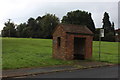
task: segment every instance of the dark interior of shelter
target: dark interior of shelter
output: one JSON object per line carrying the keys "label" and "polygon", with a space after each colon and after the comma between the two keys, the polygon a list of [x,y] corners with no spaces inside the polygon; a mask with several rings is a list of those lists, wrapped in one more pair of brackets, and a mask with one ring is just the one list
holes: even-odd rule
{"label": "dark interior of shelter", "polygon": [[75,37],[74,40],[74,59],[77,60],[84,60],[85,58],[84,59],[85,53],[85,38],[79,38]]}

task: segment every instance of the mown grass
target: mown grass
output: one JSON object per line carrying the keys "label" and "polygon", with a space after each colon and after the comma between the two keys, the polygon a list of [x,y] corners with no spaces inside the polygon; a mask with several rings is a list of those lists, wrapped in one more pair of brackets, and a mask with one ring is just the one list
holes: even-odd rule
{"label": "mown grass", "polygon": [[[100,48],[101,52],[100,57],[100,61],[114,63],[120,63],[119,61],[118,61],[120,56],[118,54],[118,44],[120,43],[116,42],[101,42],[101,50]],[[97,60],[98,62],[99,58],[99,41],[94,41],[93,46],[93,60]]]}
{"label": "mown grass", "polygon": [[[14,69],[18,68],[35,67],[47,66],[60,65],[72,64],[75,62],[73,61],[66,61],[55,59],[52,58],[52,40],[50,39],[40,39],[24,38],[2,38],[2,44],[3,42],[2,49],[2,55],[3,69]],[[104,61],[114,63],[118,63],[118,43],[116,42],[102,42],[101,45],[101,61]],[[93,56],[92,60],[93,60],[97,61],[98,59],[98,43],[99,42],[95,41],[93,43]]]}
{"label": "mown grass", "polygon": [[52,40],[48,39],[33,39],[23,38],[25,39],[21,38],[3,38],[2,40],[3,43],[2,48],[3,46],[2,50],[3,50],[2,54],[3,60],[2,59],[3,63],[3,69],[9,69],[20,68],[31,67],[46,66],[58,65],[71,64],[72,62],[73,61],[69,61],[57,60],[52,58]]}

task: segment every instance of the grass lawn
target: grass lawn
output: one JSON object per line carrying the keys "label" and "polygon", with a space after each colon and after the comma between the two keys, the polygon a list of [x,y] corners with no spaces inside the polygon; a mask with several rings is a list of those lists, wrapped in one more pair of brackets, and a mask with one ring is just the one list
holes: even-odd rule
{"label": "grass lawn", "polygon": [[[101,56],[100,60],[104,62],[116,63],[114,64],[119,63],[120,63],[119,61],[118,63],[118,59],[120,59],[117,57],[120,57],[118,54],[118,44],[120,43],[116,42],[101,42],[101,55],[100,56]],[[93,60],[99,60],[99,45],[99,41],[94,41],[93,44]]]}
{"label": "grass lawn", "polygon": [[[17,68],[34,67],[46,66],[59,65],[72,64],[75,62],[73,61],[69,61],[57,60],[52,58],[52,40],[48,39],[39,39],[23,38],[2,38],[2,44],[3,42],[2,49],[2,55],[3,69],[13,69]],[[102,42],[101,47],[102,47],[101,50],[101,61],[105,61],[115,63],[119,62],[118,61],[118,47],[117,42]],[[96,41],[94,42],[93,43],[93,58],[91,59],[95,60],[98,60],[98,42]]]}

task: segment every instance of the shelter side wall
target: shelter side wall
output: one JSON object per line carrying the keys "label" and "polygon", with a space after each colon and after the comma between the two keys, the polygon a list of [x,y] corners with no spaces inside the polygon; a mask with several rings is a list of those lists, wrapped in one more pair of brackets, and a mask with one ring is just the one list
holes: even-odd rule
{"label": "shelter side wall", "polygon": [[66,43],[66,55],[65,55],[67,60],[71,60],[75,57],[73,56],[74,52],[74,35],[68,34],[67,33],[66,40],[67,40]]}
{"label": "shelter side wall", "polygon": [[92,57],[92,37],[94,36],[84,35],[74,35],[74,37],[85,38],[85,59],[88,59]]}
{"label": "shelter side wall", "polygon": [[[58,27],[54,33],[53,36],[53,51],[52,49],[53,53],[52,51],[53,55],[53,58],[60,59],[66,60],[65,59],[65,53],[66,51],[65,46],[66,38],[66,34],[62,28],[60,27]],[[58,46],[59,42],[58,44],[58,37],[60,37],[60,46]]]}
{"label": "shelter side wall", "polygon": [[86,52],[85,59],[89,59],[92,58],[92,46],[93,36],[88,36],[86,40]]}
{"label": "shelter side wall", "polygon": [[67,45],[66,49],[67,47],[66,51],[67,49],[66,55],[66,59],[70,60],[74,59],[74,37],[85,38],[85,59],[91,58],[92,56],[92,42],[93,36],[83,35],[77,35],[71,34],[67,34],[67,40],[66,45]]}

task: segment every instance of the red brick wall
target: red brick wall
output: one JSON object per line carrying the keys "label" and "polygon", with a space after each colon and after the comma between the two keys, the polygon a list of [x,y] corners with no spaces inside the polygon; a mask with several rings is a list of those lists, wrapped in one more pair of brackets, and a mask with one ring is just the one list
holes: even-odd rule
{"label": "red brick wall", "polygon": [[[66,38],[66,34],[62,28],[60,27],[58,27],[54,33],[53,36],[53,57],[58,59],[62,59],[65,60],[65,58],[66,52],[65,54],[66,50],[66,46],[65,48],[66,44],[65,46]],[[60,37],[61,38],[60,47],[58,47],[58,45],[57,38]]]}
{"label": "red brick wall", "polygon": [[[53,57],[57,59],[70,60],[71,60],[75,57],[73,56],[74,54],[74,37],[86,38],[85,45],[86,46],[85,49],[85,59],[88,59],[92,57],[92,42],[93,36],[85,35],[80,35],[70,34],[66,34],[62,28],[62,27],[59,26],[53,34]],[[60,37],[61,37],[61,44],[59,48],[58,45],[57,38]]]}
{"label": "red brick wall", "polygon": [[73,55],[74,53],[74,35],[67,34],[67,38],[65,39],[67,39],[66,44],[66,58],[67,60],[71,60],[75,57]]}
{"label": "red brick wall", "polygon": [[66,48],[67,48],[66,54],[66,58],[67,60],[71,60],[75,57],[73,56],[74,54],[74,37],[86,38],[85,45],[86,46],[85,51],[85,59],[88,59],[92,57],[92,41],[93,37],[88,35],[77,35],[71,34],[67,34],[67,44],[66,42],[67,46]]}
{"label": "red brick wall", "polygon": [[86,52],[85,59],[88,59],[92,57],[92,43],[93,37],[92,36],[88,36],[86,39]]}

